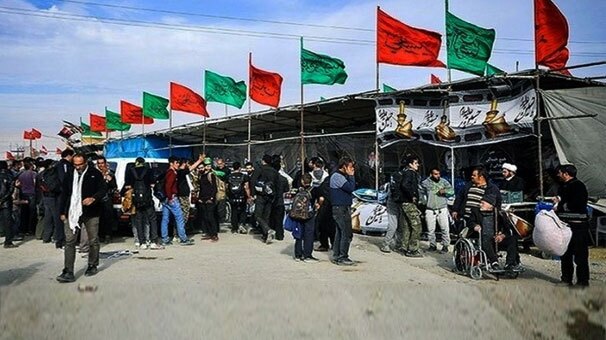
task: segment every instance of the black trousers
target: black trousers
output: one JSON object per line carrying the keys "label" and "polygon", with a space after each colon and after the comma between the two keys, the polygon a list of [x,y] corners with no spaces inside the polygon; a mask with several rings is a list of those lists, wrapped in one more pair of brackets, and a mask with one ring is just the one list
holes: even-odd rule
{"label": "black trousers", "polygon": [[268,197],[258,196],[255,201],[255,209],[254,213],[255,219],[257,223],[261,228],[264,235],[266,236],[271,228],[269,223],[272,209],[273,205],[273,199]]}
{"label": "black trousers", "polygon": [[206,231],[207,234],[212,237],[217,236],[219,228],[217,217],[217,203],[198,203],[198,208],[200,212],[201,223],[202,223],[201,229]]}
{"label": "black trousers", "polygon": [[0,208],[0,227],[4,230],[5,236],[4,244],[11,244],[13,240],[15,232],[13,224],[12,212],[11,208],[7,207],[8,208]]}
{"label": "black trousers", "polygon": [[231,201],[230,203],[232,211],[231,212],[231,231],[237,231],[239,226],[245,223],[246,219],[246,203],[243,199],[241,202]]}
{"label": "black trousers", "polygon": [[318,212],[317,216],[315,220],[317,233],[318,233],[318,239],[322,247],[329,248],[329,242],[330,240],[330,245],[334,245],[335,234],[335,222],[332,215],[332,207],[327,204],[323,204],[320,208]]}
{"label": "black trousers", "polygon": [[99,236],[106,238],[111,238],[113,234],[113,230],[117,228],[117,217],[114,211],[113,206],[111,199],[107,199],[102,202],[103,210],[100,219],[100,225]]}
{"label": "black trousers", "polygon": [[574,264],[576,264],[576,272],[577,284],[582,285],[588,285],[590,276],[589,273],[589,262],[588,264],[589,253],[588,249],[589,243],[589,232],[587,223],[581,223],[577,225],[570,223],[572,232],[572,236],[567,250],[563,256],[561,256],[561,269],[562,273],[561,280],[565,282],[572,283],[574,271]]}
{"label": "black trousers", "polygon": [[284,229],[283,225],[285,214],[285,209],[284,205],[274,205],[271,211],[270,218],[270,224],[271,228],[276,232],[276,240],[284,240]]}

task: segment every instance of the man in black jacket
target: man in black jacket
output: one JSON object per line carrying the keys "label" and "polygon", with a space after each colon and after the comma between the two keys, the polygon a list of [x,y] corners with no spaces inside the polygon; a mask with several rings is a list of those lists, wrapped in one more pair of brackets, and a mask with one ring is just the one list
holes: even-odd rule
{"label": "man in black jacket", "polygon": [[558,166],[556,171],[559,179],[563,183],[558,191],[558,195],[553,202],[558,204],[554,210],[563,221],[567,222],[571,229],[572,235],[567,251],[561,257],[562,285],[572,286],[574,270],[574,264],[576,264],[576,275],[577,279],[576,286],[582,288],[589,286],[589,280],[590,276],[588,260],[589,256],[588,248],[589,242],[589,226],[587,212],[588,193],[585,184],[576,178],[577,170],[575,166],[570,164]]}
{"label": "man in black jacket", "polygon": [[494,184],[488,180],[487,172],[483,166],[477,166],[473,168],[470,181],[457,196],[453,205],[452,217],[455,221],[461,218],[467,220],[470,218],[472,208],[479,208],[481,199],[486,195],[490,195],[496,197],[496,201],[493,205],[499,209],[500,209],[502,201],[499,188]]}
{"label": "man in black jacket", "polygon": [[62,273],[57,277],[57,281],[64,283],[75,281],[74,271],[76,235],[76,228],[86,227],[89,238],[89,246],[88,265],[85,275],[91,276],[96,274],[99,260],[99,241],[98,236],[99,218],[103,210],[102,201],[107,191],[106,183],[101,172],[94,167],[88,165],[85,154],[75,154],[72,160],[75,171],[66,173],[63,183],[63,189],[60,196],[59,203],[61,214],[61,219],[65,224],[66,241],[64,255],[64,268]]}
{"label": "man in black jacket", "polygon": [[418,173],[419,165],[419,160],[417,156],[411,155],[406,158],[406,168],[402,173],[402,179],[400,187],[402,198],[402,214],[401,218],[402,224],[402,244],[404,255],[408,257],[419,258],[423,256],[419,250],[419,242],[422,225],[420,217],[421,213],[418,208],[419,196],[419,186],[420,182]]}
{"label": "man in black jacket", "polygon": [[269,222],[272,208],[276,193],[279,173],[271,166],[272,158],[270,155],[264,155],[262,159],[262,166],[254,174],[251,180],[253,184],[254,192],[256,196],[255,203],[255,218],[258,224],[262,229],[264,238],[267,244],[271,243],[275,238],[276,232],[270,228]]}
{"label": "man in black jacket", "polygon": [[18,246],[12,242],[15,234],[13,228],[13,222],[12,215],[13,201],[12,197],[14,189],[14,179],[11,173],[8,169],[8,165],[6,161],[0,161],[0,226],[5,232],[4,248],[14,248]]}

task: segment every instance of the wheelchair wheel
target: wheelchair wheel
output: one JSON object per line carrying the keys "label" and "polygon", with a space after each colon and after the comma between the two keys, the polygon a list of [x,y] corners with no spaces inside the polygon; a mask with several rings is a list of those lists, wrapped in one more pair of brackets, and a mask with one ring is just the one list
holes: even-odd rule
{"label": "wheelchair wheel", "polygon": [[468,239],[460,238],[455,244],[453,252],[453,261],[455,266],[456,272],[468,274],[473,264],[475,251],[473,245]]}
{"label": "wheelchair wheel", "polygon": [[470,269],[469,274],[472,279],[478,280],[482,278],[482,269],[479,267],[481,266],[475,265],[477,266],[472,266]]}

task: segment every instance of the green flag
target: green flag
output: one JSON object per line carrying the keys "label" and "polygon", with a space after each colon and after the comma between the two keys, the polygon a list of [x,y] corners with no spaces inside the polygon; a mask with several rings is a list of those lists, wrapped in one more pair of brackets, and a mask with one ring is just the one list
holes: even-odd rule
{"label": "green flag", "polygon": [[247,97],[247,88],[244,81],[235,82],[235,80],[229,77],[223,76],[207,70],[205,72],[205,99],[210,102],[218,102],[233,106],[241,109]]}
{"label": "green flag", "polygon": [[383,91],[384,93],[395,92],[398,90],[384,83],[383,84]]}
{"label": "green flag", "polygon": [[169,100],[165,98],[145,92],[143,92],[143,106],[142,108],[143,112],[143,116],[156,119],[169,119],[169,113],[167,109],[168,103],[169,105]]}
{"label": "green flag", "polygon": [[94,132],[90,130],[90,126],[87,124],[83,122],[80,123],[82,130],[82,134],[81,132],[82,137],[102,137],[102,133],[100,132]]}
{"label": "green flag", "polygon": [[131,126],[130,124],[124,123],[121,121],[121,117],[118,113],[105,109],[106,123],[106,127],[108,130],[117,131],[126,131],[130,130]]}
{"label": "green flag", "polygon": [[320,101],[326,101],[327,99],[325,97],[321,96],[320,97]]}
{"label": "green flag", "polygon": [[448,67],[482,76],[485,71],[487,62],[490,57],[496,33],[494,29],[486,29],[472,24],[462,20],[449,12],[446,12],[446,20]]}
{"label": "green flag", "polygon": [[505,73],[506,72],[492,65],[487,63],[486,66],[486,74],[487,76],[491,76]]}
{"label": "green flag", "polygon": [[345,65],[342,60],[325,55],[317,54],[301,47],[301,78],[302,84],[319,84],[332,85],[336,83],[340,84],[344,84],[348,76],[345,70]]}

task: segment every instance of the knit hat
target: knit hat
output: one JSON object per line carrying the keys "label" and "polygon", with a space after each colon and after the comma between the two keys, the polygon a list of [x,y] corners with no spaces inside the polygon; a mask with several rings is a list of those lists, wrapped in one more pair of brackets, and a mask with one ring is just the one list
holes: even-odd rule
{"label": "knit hat", "polygon": [[513,164],[507,163],[503,163],[502,168],[510,171],[515,173],[516,171],[517,173],[517,166]]}
{"label": "knit hat", "polygon": [[208,157],[206,157],[203,162],[204,165],[212,165],[212,159]]}

